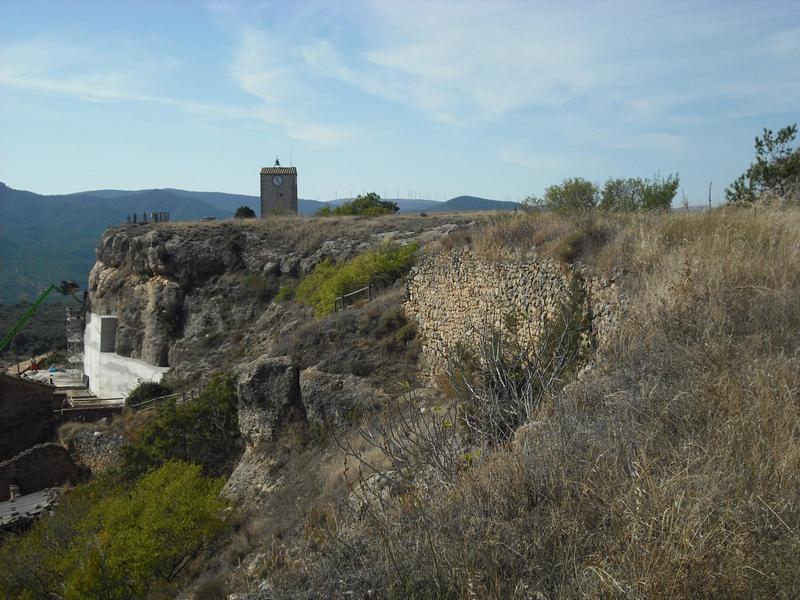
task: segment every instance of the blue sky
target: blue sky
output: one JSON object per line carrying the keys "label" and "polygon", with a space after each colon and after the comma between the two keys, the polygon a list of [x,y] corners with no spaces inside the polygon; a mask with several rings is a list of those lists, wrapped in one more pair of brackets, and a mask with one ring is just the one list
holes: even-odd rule
{"label": "blue sky", "polygon": [[279,157],[298,166],[300,197],[326,200],[372,190],[382,195],[444,199],[462,194],[517,200],[573,175],[601,182],[609,177],[680,173],[683,191],[693,203],[704,203],[710,180],[715,201],[722,199],[724,187],[748,166],[753,156],[753,139],[765,126],[775,129],[800,120],[800,2],[636,2],[392,1],[222,2],[159,1],[53,2],[0,0],[0,182],[41,193],[62,193],[101,188],[132,189],[162,187],[258,194],[258,170]]}

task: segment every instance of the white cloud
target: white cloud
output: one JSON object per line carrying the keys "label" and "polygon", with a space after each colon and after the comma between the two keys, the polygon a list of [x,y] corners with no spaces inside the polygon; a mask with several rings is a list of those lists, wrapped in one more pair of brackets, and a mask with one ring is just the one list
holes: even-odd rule
{"label": "white cloud", "polygon": [[172,56],[150,54],[130,41],[108,44],[115,51],[100,51],[98,47],[63,39],[34,39],[0,46],[0,85],[32,93],[69,97],[90,102],[140,102],[170,106],[189,113],[213,118],[254,120],[284,129],[289,137],[313,143],[332,144],[347,138],[349,134],[345,129],[331,125],[308,122],[300,111],[292,111],[287,107],[286,96],[292,80],[286,68],[273,58],[280,55],[268,37],[257,31],[243,30],[231,68],[231,74],[241,89],[259,99],[258,105],[225,105],[160,94],[159,83],[181,65]]}
{"label": "white cloud", "polygon": [[134,64],[107,64],[107,54],[94,52],[91,48],[62,41],[33,39],[28,41],[10,44],[0,48],[0,85],[39,93],[72,96],[88,101],[105,102],[147,99],[150,82],[143,70],[134,68]]}
{"label": "white cloud", "polygon": [[280,38],[271,36],[268,32],[249,28],[241,28],[237,35],[237,44],[230,67],[230,76],[242,90],[260,99],[262,104],[255,113],[266,123],[284,127],[289,137],[313,143],[328,144],[339,143],[351,135],[345,128],[335,125],[315,122],[307,116],[306,99],[311,94],[293,67],[297,61],[287,54],[285,45]]}

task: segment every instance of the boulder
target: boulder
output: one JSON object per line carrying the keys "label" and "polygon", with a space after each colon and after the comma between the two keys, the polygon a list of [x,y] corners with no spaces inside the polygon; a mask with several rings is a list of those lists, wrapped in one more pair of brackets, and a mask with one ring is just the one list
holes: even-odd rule
{"label": "boulder", "polygon": [[358,514],[363,514],[369,511],[381,511],[387,508],[392,498],[403,492],[403,478],[394,470],[375,473],[358,485],[349,496],[348,504],[352,510]]}
{"label": "boulder", "polygon": [[289,357],[270,357],[263,355],[257,359],[243,366],[240,371],[237,380],[237,390],[239,401],[239,429],[249,448],[274,439],[285,424],[306,419],[305,409],[300,401],[299,369],[291,365]]}
{"label": "boulder", "polygon": [[300,396],[309,421],[316,424],[331,423],[340,423],[356,412],[373,407],[386,399],[384,392],[373,387],[365,379],[349,374],[335,374],[321,371],[315,367],[311,367],[302,371],[300,375]]}

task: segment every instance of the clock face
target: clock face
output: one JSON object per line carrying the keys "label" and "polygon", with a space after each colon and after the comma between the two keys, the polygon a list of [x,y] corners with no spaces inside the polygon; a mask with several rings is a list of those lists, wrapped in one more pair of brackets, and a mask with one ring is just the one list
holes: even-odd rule
{"label": "clock face", "polygon": [[272,181],[273,185],[277,187],[281,185],[283,181],[283,179],[281,175],[277,175],[273,176]]}

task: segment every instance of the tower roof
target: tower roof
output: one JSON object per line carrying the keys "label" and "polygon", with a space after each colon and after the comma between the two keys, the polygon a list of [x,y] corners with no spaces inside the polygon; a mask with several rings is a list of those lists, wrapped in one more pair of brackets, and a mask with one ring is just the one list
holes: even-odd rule
{"label": "tower roof", "polygon": [[278,166],[276,167],[263,167],[261,170],[261,175],[274,175],[278,174],[283,175],[296,175],[297,171],[295,167],[282,167]]}

